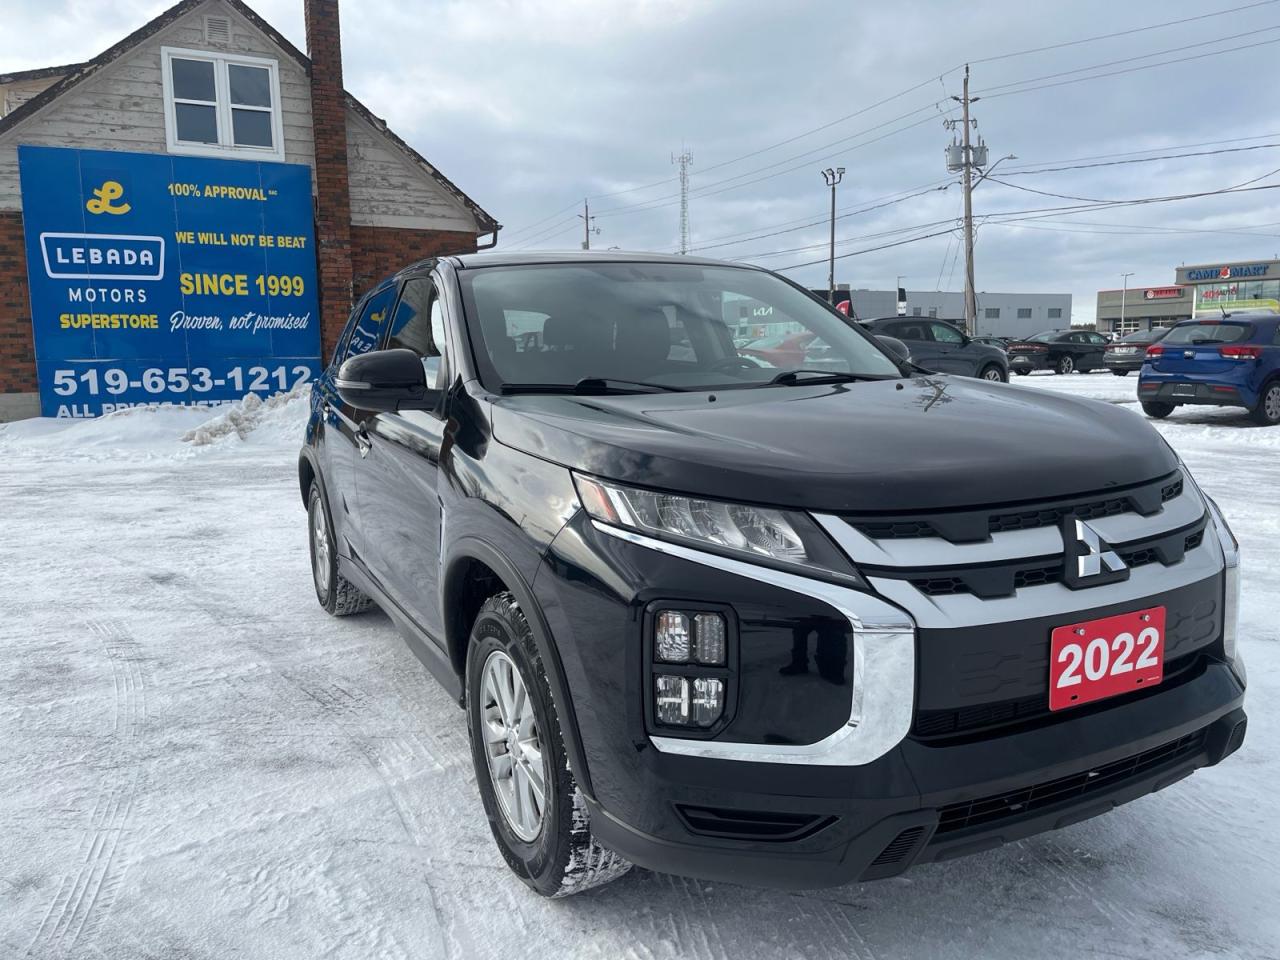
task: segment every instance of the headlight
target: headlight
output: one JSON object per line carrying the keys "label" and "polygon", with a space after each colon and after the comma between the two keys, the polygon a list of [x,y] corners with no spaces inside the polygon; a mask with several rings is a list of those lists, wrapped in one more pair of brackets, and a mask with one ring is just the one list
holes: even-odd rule
{"label": "headlight", "polygon": [[1237,660],[1237,644],[1240,588],[1239,545],[1216,502],[1205,494],[1205,500],[1209,506],[1214,528],[1222,548],[1225,563],[1224,578],[1223,630],[1224,652],[1228,659],[1233,661]]}
{"label": "headlight", "polygon": [[860,586],[866,586],[852,565],[807,514],[725,502],[704,500],[621,485],[574,474],[579,497],[587,513],[596,520],[659,538],[681,542],[752,562],[815,573]]}

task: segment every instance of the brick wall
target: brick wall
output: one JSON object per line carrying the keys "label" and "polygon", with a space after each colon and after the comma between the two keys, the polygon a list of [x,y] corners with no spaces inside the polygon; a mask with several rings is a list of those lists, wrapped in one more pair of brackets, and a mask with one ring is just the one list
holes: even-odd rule
{"label": "brick wall", "polygon": [[306,0],[304,7],[307,48],[311,63],[310,76],[316,188],[316,234],[319,290],[322,331],[340,328],[350,310],[352,290],[350,195],[345,95],[343,84],[338,0]]}
{"label": "brick wall", "polygon": [[[382,279],[414,262],[428,257],[471,252],[476,250],[476,236],[468,232],[405,229],[352,225],[350,229],[352,249],[351,265],[356,299]],[[322,333],[322,357],[328,357],[347,318],[348,314],[332,320],[326,313]]]}
{"label": "brick wall", "polygon": [[19,212],[0,212],[0,394],[9,393],[35,392],[37,388],[22,218]]}

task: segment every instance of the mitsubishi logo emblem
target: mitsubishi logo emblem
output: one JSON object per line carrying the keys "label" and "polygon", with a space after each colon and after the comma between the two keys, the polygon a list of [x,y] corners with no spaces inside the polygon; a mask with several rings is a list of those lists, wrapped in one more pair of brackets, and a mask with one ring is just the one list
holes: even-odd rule
{"label": "mitsubishi logo emblem", "polygon": [[1127,580],[1130,574],[1129,568],[1118,555],[1087,522],[1074,515],[1067,515],[1062,522],[1062,533],[1064,544],[1064,582],[1070,589],[1078,589]]}

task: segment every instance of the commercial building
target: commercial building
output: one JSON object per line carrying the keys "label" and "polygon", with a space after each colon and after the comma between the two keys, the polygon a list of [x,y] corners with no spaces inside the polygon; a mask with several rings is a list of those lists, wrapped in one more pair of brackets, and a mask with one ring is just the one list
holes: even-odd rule
{"label": "commercial building", "polygon": [[[978,292],[976,329],[968,332],[976,336],[1026,337],[1042,331],[1071,326],[1072,294],[998,293]],[[915,291],[906,289],[906,315],[930,317],[958,321],[965,316],[963,292]],[[850,289],[848,293],[855,315],[861,319],[896,315],[898,308],[898,290]],[[844,291],[837,291],[837,300],[844,298]]]}
{"label": "commercial building", "polygon": [[[1102,290],[1097,293],[1096,316],[1099,331],[1121,334],[1159,326],[1168,326],[1203,312],[1224,310],[1261,309],[1280,311],[1280,259],[1233,262],[1222,262],[1176,267],[1173,285],[1129,286],[1126,296],[1123,290]],[[1124,299],[1123,322],[1121,318],[1121,295]]]}
{"label": "commercial building", "polygon": [[1191,317],[1193,309],[1193,289],[1188,285],[1152,286],[1130,286],[1126,289],[1104,290],[1097,292],[1096,328],[1099,332],[1123,335],[1137,331],[1167,326]]}
{"label": "commercial building", "polygon": [[37,414],[84,416],[139,403],[212,404],[251,391],[266,392],[315,374],[350,312],[353,294],[412,259],[493,245],[501,225],[343,87],[338,0],[305,0],[306,55],[240,0],[183,0],[88,62],[0,75],[0,420]]}

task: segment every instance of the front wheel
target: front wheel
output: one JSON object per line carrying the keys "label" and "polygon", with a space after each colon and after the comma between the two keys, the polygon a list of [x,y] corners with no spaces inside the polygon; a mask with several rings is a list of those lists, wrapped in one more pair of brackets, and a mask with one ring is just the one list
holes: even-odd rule
{"label": "front wheel", "polygon": [[1280,424],[1280,379],[1267,385],[1262,392],[1255,406],[1250,412],[1251,418],[1258,424],[1267,426]]}
{"label": "front wheel", "polygon": [[1074,359],[1070,356],[1063,356],[1058,361],[1055,367],[1055,373],[1061,375],[1067,375],[1073,372],[1075,368]]}
{"label": "front wheel", "polygon": [[344,616],[365,611],[371,606],[372,600],[338,571],[334,534],[318,483],[312,482],[308,499],[308,521],[313,583],[319,603],[331,615]]}
{"label": "front wheel", "polygon": [[990,364],[983,369],[980,374],[981,379],[993,382],[1007,382],[1008,377],[1001,367],[996,364]]}
{"label": "front wheel", "polygon": [[591,833],[588,810],[570,769],[553,700],[529,624],[513,595],[503,592],[485,601],[472,629],[466,668],[468,721],[476,779],[493,835],[509,867],[531,888],[545,897],[562,897],[605,884],[628,872],[632,864],[597,843]]}
{"label": "front wheel", "polygon": [[1173,404],[1162,402],[1143,402],[1141,405],[1144,412],[1147,416],[1156,419],[1164,419],[1171,415],[1175,408]]}

